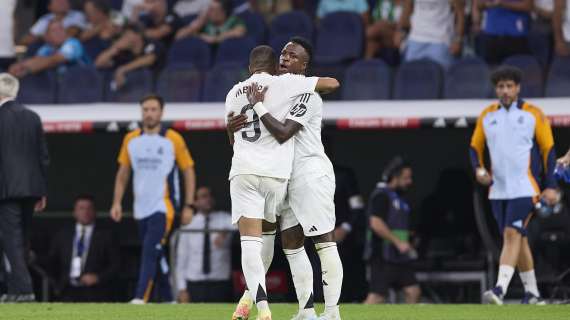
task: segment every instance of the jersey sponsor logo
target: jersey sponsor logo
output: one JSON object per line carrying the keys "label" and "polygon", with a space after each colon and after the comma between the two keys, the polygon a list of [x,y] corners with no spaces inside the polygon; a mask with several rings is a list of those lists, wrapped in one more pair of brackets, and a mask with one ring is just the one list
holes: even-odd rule
{"label": "jersey sponsor logo", "polygon": [[307,111],[307,106],[306,108],[305,104],[299,103],[301,104],[297,104],[291,109],[290,114],[293,116],[297,117],[301,117],[305,115]]}

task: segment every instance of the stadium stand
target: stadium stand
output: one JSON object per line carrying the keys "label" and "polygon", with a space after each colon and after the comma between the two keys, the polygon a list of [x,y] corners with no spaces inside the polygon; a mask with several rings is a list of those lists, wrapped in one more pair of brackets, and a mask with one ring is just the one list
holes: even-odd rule
{"label": "stadium stand", "polygon": [[533,97],[542,97],[544,94],[544,78],[543,71],[538,60],[533,55],[516,55],[508,58],[502,63],[505,65],[511,65],[520,68],[523,72],[523,79],[521,85],[521,96],[526,98]]}
{"label": "stadium stand", "polygon": [[310,41],[313,41],[314,28],[313,23],[308,15],[301,11],[294,11],[285,13],[275,17],[272,21],[270,27],[270,33],[269,44],[276,52],[280,52],[289,39],[294,36],[300,36]]}
{"label": "stadium stand", "polygon": [[21,86],[19,98],[19,102],[26,104],[35,104],[56,103],[56,88],[57,84],[55,71],[50,71],[48,72],[44,72],[37,74],[28,76],[23,78],[20,83]]}
{"label": "stadium stand", "polygon": [[545,97],[566,97],[570,95],[570,58],[555,58],[552,63],[546,84],[546,88]]}
{"label": "stadium stand", "polygon": [[219,46],[217,50],[215,61],[216,66],[220,64],[231,63],[240,64],[246,66],[248,62],[250,52],[255,46],[255,42],[253,38],[247,37],[240,38],[236,38],[228,39],[222,42]]}
{"label": "stadium stand", "polygon": [[123,103],[130,102],[138,102],[142,96],[144,96],[153,90],[153,80],[152,71],[145,69],[138,69],[127,74],[126,84],[118,90],[113,90],[112,86],[113,82],[109,81],[107,86],[106,97],[106,101],[111,102],[119,102]]}
{"label": "stadium stand", "polygon": [[392,72],[389,66],[381,60],[374,59],[372,60],[360,60],[354,63],[347,69],[342,88],[342,98],[345,100],[386,100],[390,98],[392,77]]}
{"label": "stadium stand", "polygon": [[157,92],[168,102],[191,102],[200,101],[201,91],[202,74],[197,69],[190,65],[179,66],[177,65],[172,65],[165,68],[160,75],[157,82]]}
{"label": "stadium stand", "polygon": [[58,103],[88,103],[101,102],[103,101],[104,83],[103,75],[94,68],[89,66],[75,66],[70,68],[58,77],[57,94],[57,99]]}
{"label": "stadium stand", "polygon": [[433,99],[439,99],[441,95],[443,80],[443,71],[440,65],[430,60],[416,60],[402,64],[396,73],[393,98],[395,99],[406,100]]}
{"label": "stadium stand", "polygon": [[244,79],[247,74],[246,70],[242,64],[226,63],[215,65],[215,67],[207,74],[204,84],[202,101],[207,102],[225,101],[228,91],[238,82]]}
{"label": "stadium stand", "polygon": [[318,64],[338,64],[360,58],[362,56],[364,43],[364,30],[362,22],[362,18],[358,14],[345,12],[333,12],[321,20],[317,34],[315,50],[315,62]]}
{"label": "stadium stand", "polygon": [[485,62],[478,58],[465,58],[467,59],[462,59],[453,64],[445,74],[445,84],[443,97],[446,99],[469,99],[489,97],[492,92],[492,89],[489,80],[490,72]]}
{"label": "stadium stand", "polygon": [[206,42],[197,37],[189,37],[177,41],[173,43],[169,51],[167,61],[167,66],[186,66],[191,65],[202,71],[206,71],[210,68],[212,55],[211,48]]}

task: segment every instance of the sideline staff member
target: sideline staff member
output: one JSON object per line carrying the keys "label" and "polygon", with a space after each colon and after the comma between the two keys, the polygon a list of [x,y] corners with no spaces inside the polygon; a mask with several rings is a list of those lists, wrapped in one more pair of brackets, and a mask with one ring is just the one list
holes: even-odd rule
{"label": "sideline staff member", "polygon": [[[0,297],[0,302],[29,302],[35,300],[30,275],[26,264],[27,236],[33,211],[42,211],[46,206],[48,153],[41,121],[37,114],[14,101],[19,91],[19,82],[15,77],[3,72],[0,76],[0,239],[8,265],[3,269],[7,270],[7,294]],[[5,261],[1,258],[0,263]]]}
{"label": "sideline staff member", "polygon": [[[494,288],[484,293],[483,299],[485,303],[503,304],[503,300],[516,267],[523,282],[525,293],[522,304],[544,304],[537,287],[532,254],[526,235],[526,228],[531,218],[535,203],[540,195],[548,204],[554,204],[558,197],[554,175],[555,161],[554,142],[551,128],[548,120],[540,109],[518,98],[523,73],[517,68],[506,66],[495,71],[491,77],[499,101],[486,108],[479,117],[471,141],[471,159],[477,181],[484,186],[490,186],[489,196],[493,213],[503,239],[503,244],[497,282]],[[484,161],[485,144],[489,149],[491,171],[487,172]]]}
{"label": "sideline staff member", "polygon": [[164,249],[173,222],[175,210],[179,202],[178,175],[176,164],[183,174],[185,186],[185,203],[182,213],[182,224],[189,223],[194,212],[193,207],[195,188],[195,177],[194,162],[182,136],[173,130],[165,128],[161,124],[164,106],[164,100],[158,95],[148,95],[139,102],[142,108],[143,128],[135,130],[126,135],[118,157],[119,168],[116,176],[113,205],[111,211],[111,218],[119,223],[122,217],[122,199],[130,177],[131,167],[134,174],[133,182],[134,196],[134,217],[138,222],[142,246],[141,265],[135,297],[130,303],[143,304],[149,301],[155,280],[162,299],[169,302],[174,301],[169,282],[169,271]]}

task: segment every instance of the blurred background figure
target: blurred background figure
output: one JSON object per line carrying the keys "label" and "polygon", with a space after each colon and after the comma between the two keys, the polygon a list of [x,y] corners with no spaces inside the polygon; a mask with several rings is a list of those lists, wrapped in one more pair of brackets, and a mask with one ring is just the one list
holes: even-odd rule
{"label": "blurred background figure", "polygon": [[120,253],[117,239],[110,230],[96,224],[96,210],[93,196],[85,194],[76,197],[73,208],[73,217],[76,223],[65,227],[57,233],[52,243],[46,267],[50,272],[57,286],[56,291],[59,301],[68,302],[99,302],[112,301],[112,294],[113,282],[116,278],[120,268]]}
{"label": "blurred background figure", "polygon": [[405,295],[405,303],[418,303],[421,291],[415,275],[415,271],[411,263],[417,258],[417,254],[411,243],[411,232],[410,220],[411,208],[405,197],[407,191],[411,188],[413,181],[412,167],[400,157],[395,157],[385,168],[380,181],[370,197],[368,207],[369,223],[372,236],[370,246],[369,270],[370,276],[369,293],[364,303],[368,304],[385,303],[387,299],[389,289],[402,290]]}
{"label": "blurred background figure", "polygon": [[176,273],[178,296],[178,301],[183,303],[190,302],[227,302],[232,301],[232,284],[230,280],[231,272],[231,244],[233,233],[237,229],[231,223],[231,214],[224,211],[215,211],[215,200],[209,187],[201,187],[197,189],[195,203],[196,213],[191,223],[181,227],[179,234],[177,249]]}
{"label": "blurred background figure", "polygon": [[0,126],[2,130],[0,136],[0,189],[0,247],[3,248],[4,256],[2,260],[5,264],[7,293],[0,297],[0,302],[30,302],[35,301],[31,279],[27,264],[27,258],[29,246],[28,239],[32,215],[34,211],[44,211],[47,200],[47,169],[49,162],[47,147],[41,121],[37,114],[15,101],[19,90],[19,81],[10,74],[2,73],[0,77]]}
{"label": "blurred background figure", "polygon": [[30,74],[34,74],[54,68],[60,73],[65,72],[66,67],[76,65],[87,65],[91,64],[91,60],[87,55],[80,41],[75,38],[69,36],[65,31],[63,23],[57,21],[53,21],[49,23],[47,31],[45,35],[45,43],[37,52],[35,56],[16,63],[9,67],[9,72],[20,79]]}

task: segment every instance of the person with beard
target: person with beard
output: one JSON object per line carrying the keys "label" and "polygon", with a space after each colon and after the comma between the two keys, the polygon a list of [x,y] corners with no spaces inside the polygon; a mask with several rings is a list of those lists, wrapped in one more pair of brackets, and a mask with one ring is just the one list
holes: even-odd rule
{"label": "person with beard", "polygon": [[384,170],[381,181],[371,195],[368,206],[369,221],[372,234],[372,251],[370,261],[370,291],[364,303],[369,304],[384,303],[390,287],[404,290],[406,303],[418,303],[421,293],[414,270],[410,263],[415,259],[416,253],[410,242],[410,218],[411,208],[404,196],[405,192],[411,187],[413,182],[411,166],[398,156],[391,160]]}
{"label": "person with beard", "polygon": [[[542,110],[519,98],[522,71],[516,67],[506,66],[496,70],[491,77],[499,101],[484,109],[477,121],[470,145],[471,161],[477,182],[486,187],[490,187],[489,195],[492,211],[503,239],[502,251],[500,258],[497,283],[494,288],[484,293],[483,302],[501,305],[516,267],[524,287],[525,292],[522,304],[544,304],[537,287],[533,258],[527,235],[527,226],[531,219],[535,204],[540,198],[548,205],[554,205],[560,198],[554,173],[556,163],[553,136],[549,122]],[[485,162],[485,149],[487,145],[490,158],[490,171],[487,170]]]}
{"label": "person with beard", "polygon": [[194,213],[195,185],[195,177],[194,162],[183,138],[179,133],[161,125],[164,106],[164,100],[158,95],[149,95],[140,100],[140,104],[142,108],[143,128],[134,130],[126,135],[118,157],[119,168],[116,176],[113,203],[110,214],[112,219],[119,223],[123,215],[121,203],[132,171],[134,172],[133,186],[134,194],[134,217],[138,222],[142,245],[141,264],[136,292],[131,304],[143,304],[149,301],[155,283],[160,292],[161,299],[168,302],[174,301],[169,282],[169,269],[165,254],[165,249],[180,197],[178,187],[178,170],[182,171],[185,187],[185,202],[180,222],[184,225],[190,222]]}

